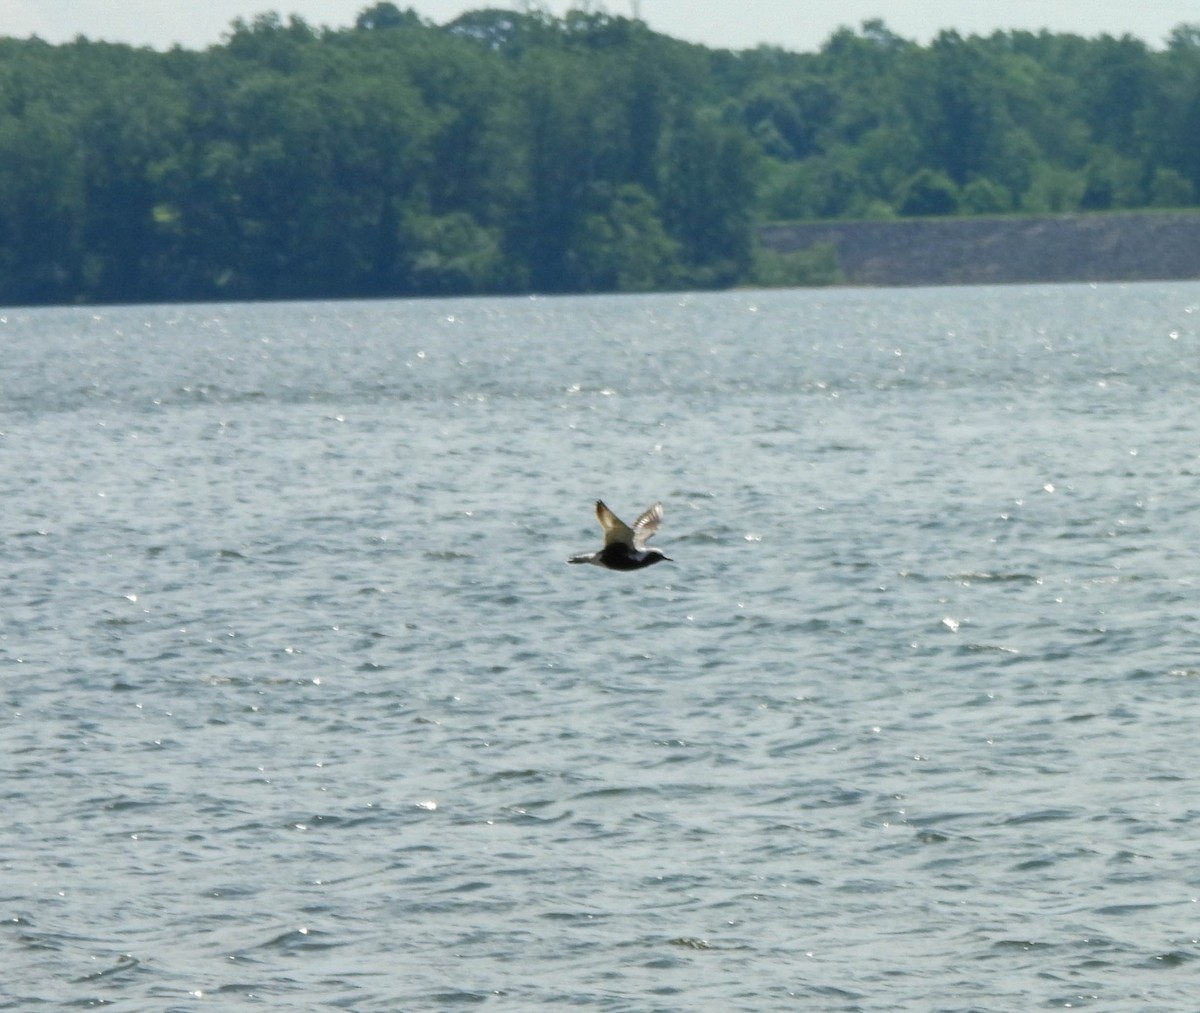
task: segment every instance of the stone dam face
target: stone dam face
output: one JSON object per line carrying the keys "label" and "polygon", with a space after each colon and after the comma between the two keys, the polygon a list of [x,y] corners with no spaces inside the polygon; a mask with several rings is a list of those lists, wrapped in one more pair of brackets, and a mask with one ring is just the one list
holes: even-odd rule
{"label": "stone dam face", "polygon": [[793,252],[827,244],[835,250],[843,284],[895,286],[1044,282],[1171,280],[1200,278],[1200,213],[1160,212],[1135,214],[1086,214],[1045,217],[935,218],[882,221],[798,223],[763,226],[758,230],[763,246],[781,252]]}

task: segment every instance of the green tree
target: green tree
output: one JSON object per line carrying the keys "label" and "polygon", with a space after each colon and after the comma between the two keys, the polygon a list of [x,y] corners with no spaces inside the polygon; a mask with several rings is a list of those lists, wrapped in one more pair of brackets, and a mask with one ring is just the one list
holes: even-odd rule
{"label": "green tree", "polygon": [[680,259],[693,283],[706,287],[730,284],[747,271],[752,261],[751,204],[758,157],[744,133],[710,113],[703,113],[676,124],[666,158],[666,175],[663,197],[663,216],[669,234],[680,244]]}
{"label": "green tree", "polygon": [[1065,213],[1079,210],[1086,187],[1086,179],[1083,173],[1047,163],[1042,163],[1036,169],[1031,186],[1022,199],[1023,210],[1035,213]]}
{"label": "green tree", "polygon": [[360,12],[354,26],[361,31],[368,31],[399,28],[415,28],[422,27],[424,23],[418,14],[411,8],[401,11],[393,2],[382,2]]}
{"label": "green tree", "polygon": [[922,169],[905,183],[899,196],[901,214],[909,216],[942,216],[954,214],[960,206],[960,197],[958,188],[946,173],[931,169]]}
{"label": "green tree", "polygon": [[964,213],[978,215],[991,215],[1003,213],[1011,210],[1012,204],[1011,195],[1002,187],[992,180],[984,178],[976,178],[961,189],[960,208]]}
{"label": "green tree", "polygon": [[1002,77],[991,55],[975,40],[965,40],[955,32],[942,32],[932,42],[927,57],[916,66],[910,93],[911,112],[920,140],[924,164],[944,172],[955,185],[961,185],[978,175],[988,175],[1011,122],[1000,81]]}
{"label": "green tree", "polygon": [[767,287],[823,286],[837,284],[842,278],[835,247],[829,243],[818,243],[809,249],[786,252],[780,252],[760,246],[755,250],[753,271],[750,280],[756,285]]}
{"label": "green tree", "polygon": [[169,276],[170,237],[163,234],[156,210],[159,203],[159,177],[182,142],[186,109],[180,90],[157,55],[124,47],[80,41],[72,44],[80,61],[87,64],[93,84],[80,106],[76,140],[83,152],[83,229],[81,240],[86,251],[84,284],[92,300],[129,302],[160,298],[164,279]]}
{"label": "green tree", "polygon": [[679,281],[678,245],[665,231],[654,199],[638,185],[633,183],[620,186],[614,192],[604,186],[593,196],[598,210],[583,217],[579,239],[574,246],[582,286],[589,291],[647,291],[669,287]]}
{"label": "green tree", "polygon": [[35,101],[26,105],[21,116],[0,118],[0,296],[8,305],[75,301],[82,282],[84,257],[83,236],[84,164],[75,136],[73,120]]}
{"label": "green tree", "polygon": [[527,265],[529,284],[536,290],[553,292],[574,290],[580,282],[572,271],[570,251],[585,212],[585,196],[596,179],[597,153],[594,143],[603,96],[597,92],[594,80],[578,73],[576,65],[559,51],[529,53],[520,67],[518,128],[526,143],[524,185],[509,223],[508,247]]}
{"label": "green tree", "polygon": [[1200,147],[1194,141],[1200,134],[1200,24],[1179,25],[1170,35],[1167,50],[1158,60],[1158,92],[1161,96],[1161,105],[1154,116],[1146,119],[1150,134],[1148,144],[1154,153],[1156,167],[1176,173],[1189,184],[1194,195],[1200,196]]}
{"label": "green tree", "polygon": [[1142,206],[1146,202],[1142,181],[1144,170],[1142,163],[1136,159],[1119,155],[1107,147],[1101,146],[1096,149],[1084,170],[1084,189],[1079,201],[1082,210],[1106,210]]}
{"label": "green tree", "polygon": [[1155,207],[1177,208],[1193,204],[1195,200],[1195,192],[1192,184],[1174,169],[1159,166],[1155,171],[1149,188],[1150,204]]}
{"label": "green tree", "polygon": [[511,283],[504,259],[498,230],[485,228],[463,211],[440,216],[414,215],[405,218],[406,275],[411,293],[422,295],[461,295],[484,291],[505,291]]}

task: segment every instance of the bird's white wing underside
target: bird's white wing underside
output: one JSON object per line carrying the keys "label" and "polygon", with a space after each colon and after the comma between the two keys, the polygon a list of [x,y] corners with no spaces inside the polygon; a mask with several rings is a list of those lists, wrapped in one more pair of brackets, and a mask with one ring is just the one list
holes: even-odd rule
{"label": "bird's white wing underside", "polygon": [[663,518],[663,508],[661,503],[656,503],[638,517],[633,526],[633,545],[640,550],[645,544],[658,530]]}

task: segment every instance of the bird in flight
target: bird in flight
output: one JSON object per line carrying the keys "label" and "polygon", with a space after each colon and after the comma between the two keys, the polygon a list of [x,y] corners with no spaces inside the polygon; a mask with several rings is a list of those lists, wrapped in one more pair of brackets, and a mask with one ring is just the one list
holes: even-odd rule
{"label": "bird in flight", "polygon": [[569,563],[589,563],[609,569],[622,571],[639,569],[663,561],[672,561],[658,548],[646,546],[646,542],[657,532],[663,517],[662,503],[656,503],[640,515],[631,527],[622,522],[602,501],[597,500],[595,508],[596,516],[605,533],[604,547],[598,551],[573,555],[567,559]]}

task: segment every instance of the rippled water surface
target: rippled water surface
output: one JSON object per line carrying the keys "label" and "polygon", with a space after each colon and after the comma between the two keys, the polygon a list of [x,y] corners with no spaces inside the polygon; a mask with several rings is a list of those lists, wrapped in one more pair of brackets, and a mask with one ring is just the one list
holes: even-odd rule
{"label": "rippled water surface", "polygon": [[[1197,548],[1200,543],[1200,284],[891,291],[751,292],[696,296],[5,311],[0,320],[0,578],[0,1009],[443,1011],[461,1009],[972,1011],[1194,1009],[1200,984],[1200,659]],[[598,547],[597,496],[628,520],[658,498],[667,511],[658,542],[676,562],[629,574],[565,565],[566,555]]]}

